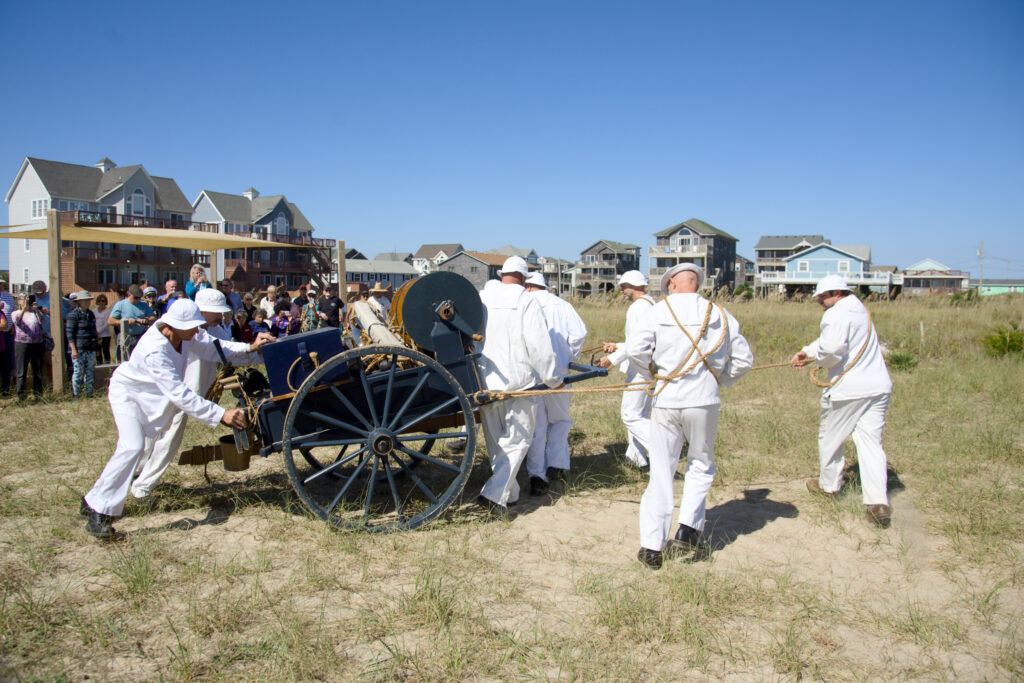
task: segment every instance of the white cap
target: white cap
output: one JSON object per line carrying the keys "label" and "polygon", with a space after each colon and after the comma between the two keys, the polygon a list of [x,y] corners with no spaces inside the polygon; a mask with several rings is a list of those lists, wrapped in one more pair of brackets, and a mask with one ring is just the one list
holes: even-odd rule
{"label": "white cap", "polygon": [[621,274],[618,280],[618,285],[626,284],[636,287],[648,287],[648,281],[645,275],[641,272],[637,270],[631,270]]}
{"label": "white cap", "polygon": [[504,263],[499,273],[502,275],[514,273],[518,273],[524,276],[524,279],[528,274],[528,266],[525,260],[518,256],[510,256]]}
{"label": "white cap", "polygon": [[817,297],[830,291],[851,291],[844,278],[839,275],[826,275],[817,284],[813,296]]}
{"label": "white cap", "polygon": [[175,299],[165,313],[158,319],[157,323],[161,323],[175,329],[184,330],[196,328],[207,323],[201,314],[199,306],[189,298]]}
{"label": "white cap", "polygon": [[531,285],[547,289],[546,281],[542,273],[538,271],[535,271],[527,276],[525,280],[525,285]]}
{"label": "white cap", "polygon": [[207,288],[196,291],[195,302],[201,311],[217,313],[229,313],[232,309],[227,305],[225,297],[223,293],[216,289],[211,288]]}
{"label": "white cap", "polygon": [[702,285],[704,278],[704,270],[699,266],[692,263],[679,263],[670,268],[662,275],[661,282],[661,290],[663,294],[668,294],[668,286],[669,282],[673,276],[681,272],[688,271],[694,272],[697,277],[697,284],[698,288]]}

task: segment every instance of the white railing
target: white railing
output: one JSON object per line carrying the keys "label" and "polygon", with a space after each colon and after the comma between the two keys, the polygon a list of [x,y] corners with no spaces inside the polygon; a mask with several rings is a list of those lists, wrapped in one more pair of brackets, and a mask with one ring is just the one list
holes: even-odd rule
{"label": "white railing", "polygon": [[[758,274],[757,279],[765,283],[805,283],[809,284],[816,283],[825,276],[817,273],[789,273],[778,271],[770,271]],[[902,275],[885,272],[870,272],[866,273],[849,273],[845,274],[846,281],[850,284],[902,284]]]}

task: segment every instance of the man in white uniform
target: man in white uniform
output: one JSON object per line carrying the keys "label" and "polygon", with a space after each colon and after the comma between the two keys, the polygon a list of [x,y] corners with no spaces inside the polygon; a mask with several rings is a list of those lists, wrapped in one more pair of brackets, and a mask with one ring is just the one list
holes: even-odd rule
{"label": "man in white uniform", "polygon": [[651,418],[649,450],[650,467],[649,484],[640,502],[639,521],[642,544],[637,558],[649,568],[658,569],[662,564],[662,551],[670,532],[674,502],[673,481],[684,440],[688,441],[686,474],[679,513],[679,525],[672,548],[681,554],[698,548],[705,523],[706,500],[715,472],[714,445],[717,434],[720,403],[719,386],[731,386],[753,366],[753,356],[735,318],[721,307],[712,304],[697,293],[703,278],[703,270],[695,264],[683,263],[670,268],[662,278],[661,289],[669,295],[653,307],[640,323],[639,329],[626,340],[626,354],[638,368],[645,368],[653,361],[658,376],[674,376],[669,380],[659,380],[656,386]]}
{"label": "man in white uniform", "polygon": [[794,354],[791,361],[797,369],[809,363],[828,368],[830,386],[824,389],[820,403],[819,450],[820,478],[807,480],[807,487],[812,493],[834,496],[841,490],[844,469],[843,442],[851,434],[857,450],[865,513],[869,521],[885,529],[892,521],[887,495],[887,457],[882,446],[882,435],[886,413],[892,390],[892,385],[875,330],[867,310],[857,297],[850,295],[850,289],[841,276],[829,274],[819,282],[813,295],[825,312],[820,323],[821,336]]}
{"label": "man in white uniform", "polygon": [[[531,496],[542,495],[547,489],[550,477],[556,473],[565,474],[570,468],[569,434],[572,424],[569,412],[570,394],[541,395],[537,399],[537,415],[533,438],[526,457],[527,470],[530,477]],[[525,283],[526,289],[540,303],[557,361],[557,374],[563,377],[569,374],[569,365],[579,354],[587,334],[586,326],[571,304],[548,291],[545,279],[540,272],[534,272],[527,277]]]}
{"label": "man in white uniform", "polygon": [[[625,454],[627,460],[640,469],[648,468],[648,436],[650,429],[650,415],[652,400],[646,391],[624,391],[621,399],[620,416],[627,430],[628,444]],[[623,273],[618,280],[623,296],[632,302],[627,310],[625,328],[626,339],[639,328],[642,318],[650,312],[655,303],[654,299],[647,293],[648,279],[638,270]],[[598,360],[599,366],[607,369],[615,365],[626,375],[626,383],[651,380],[649,369],[636,367],[627,359],[625,343],[609,343],[604,343],[604,350],[607,355]]]}
{"label": "man in white uniform", "polygon": [[[193,341],[213,344],[214,339],[219,340],[226,358],[234,365],[247,365],[259,363],[263,359],[258,351],[250,351],[250,345],[231,341],[230,330],[222,324],[223,314],[232,312],[222,292],[211,288],[197,290],[195,301],[205,321]],[[141,472],[131,486],[131,494],[138,499],[144,499],[148,497],[178,453],[187,423],[187,413],[177,410],[166,429],[152,445],[147,439],[146,455],[141,459]],[[219,356],[213,360],[194,353],[188,358],[184,379],[190,390],[203,397],[215,379]],[[272,335],[261,333],[271,340]]]}
{"label": "man in white uniform", "polygon": [[[557,370],[557,361],[542,308],[536,298],[525,291],[524,285],[528,270],[526,262],[521,257],[513,256],[506,260],[500,272],[501,281],[489,281],[480,294],[486,317],[483,343],[477,343],[479,372],[485,388],[491,390],[523,390],[542,382],[553,388],[561,384],[562,379]],[[519,489],[516,477],[533,438],[537,407],[535,398],[522,397],[502,400],[481,406],[480,414],[492,475],[485,484],[477,502],[496,514],[507,514],[507,506],[518,501]]]}
{"label": "man in white uniform", "polygon": [[[144,453],[146,438],[155,438],[169,423],[175,412],[182,411],[210,427],[222,423],[240,430],[246,426],[245,412],[239,409],[225,409],[199,396],[189,388],[183,379],[187,361],[192,353],[214,360],[218,356],[212,343],[195,340],[200,325],[206,323],[197,305],[189,299],[178,299],[141,337],[129,361],[121,364],[111,377],[108,396],[118,433],[117,447],[99,478],[83,499],[88,515],[87,532],[101,539],[113,536],[112,520],[121,514],[136,464]],[[258,341],[251,345],[255,351],[266,342]]]}
{"label": "man in white uniform", "polygon": [[390,308],[391,304],[390,300],[385,296],[388,292],[387,288],[383,287],[380,282],[376,282],[374,287],[368,291],[370,295],[368,302],[374,309],[381,321],[387,323],[389,319]]}

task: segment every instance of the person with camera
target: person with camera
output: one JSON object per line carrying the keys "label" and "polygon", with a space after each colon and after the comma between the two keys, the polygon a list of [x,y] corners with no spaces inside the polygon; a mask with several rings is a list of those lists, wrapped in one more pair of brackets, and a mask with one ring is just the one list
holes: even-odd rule
{"label": "person with camera", "polygon": [[185,293],[189,299],[195,300],[196,293],[200,290],[212,287],[206,276],[206,272],[203,266],[199,264],[194,264],[191,269],[189,279],[185,286]]}
{"label": "person with camera", "polygon": [[44,333],[50,323],[45,310],[39,307],[34,294],[20,294],[17,300],[17,308],[10,317],[15,333],[16,392],[19,398],[24,396],[27,371],[31,368],[33,379],[33,390],[38,396],[43,390]]}
{"label": "person with camera", "polygon": [[158,319],[150,305],[143,298],[143,290],[139,285],[133,284],[128,287],[127,297],[114,305],[109,316],[110,327],[117,328],[125,327],[124,351],[122,361],[128,360],[133,350],[142,336],[150,325]]}

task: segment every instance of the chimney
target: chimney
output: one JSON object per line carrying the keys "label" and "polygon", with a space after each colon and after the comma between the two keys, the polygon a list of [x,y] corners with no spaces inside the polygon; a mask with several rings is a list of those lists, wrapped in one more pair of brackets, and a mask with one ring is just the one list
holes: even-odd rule
{"label": "chimney", "polygon": [[116,167],[116,165],[113,161],[106,157],[105,157],[94,164],[94,167],[98,168],[104,173]]}
{"label": "chimney", "polygon": [[259,196],[259,192],[255,188],[251,187],[243,192],[243,197],[244,196],[251,201]]}

